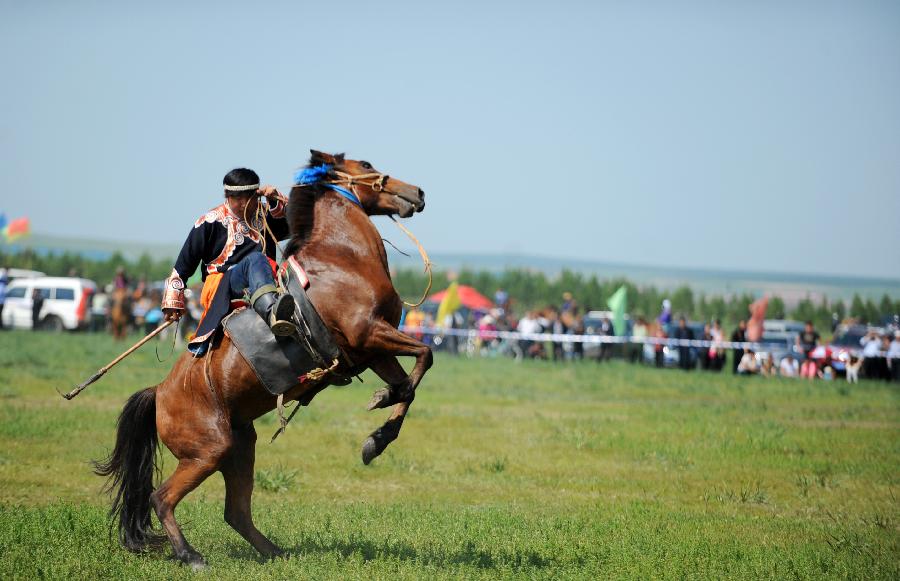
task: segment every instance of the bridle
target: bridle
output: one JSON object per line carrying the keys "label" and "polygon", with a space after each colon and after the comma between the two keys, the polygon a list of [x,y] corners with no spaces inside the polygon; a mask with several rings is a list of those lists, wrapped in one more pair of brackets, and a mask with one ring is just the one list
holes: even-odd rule
{"label": "bridle", "polygon": [[[385,186],[390,176],[377,172],[354,175],[331,168],[331,172],[338,178],[325,180],[304,184],[296,184],[295,187],[311,186],[315,183],[319,183],[336,190],[342,195],[348,198],[352,197],[357,205],[362,208],[361,199],[355,188],[360,185],[371,188],[376,193],[385,192],[412,204],[412,202],[399,194],[390,190]],[[427,287],[420,300],[416,303],[402,302],[408,307],[418,307],[424,302],[432,286],[433,279],[432,272],[432,264],[423,246],[411,232],[391,215],[390,218],[417,246],[429,278]]]}
{"label": "bridle", "polygon": [[334,169],[332,171],[339,179],[327,180],[327,183],[343,187],[350,191],[355,198],[358,204],[362,207],[361,199],[356,189],[357,186],[365,186],[371,188],[374,192],[379,193],[384,192],[402,199],[407,202],[412,203],[412,201],[395,192],[388,189],[386,185],[391,176],[378,172],[354,175]]}

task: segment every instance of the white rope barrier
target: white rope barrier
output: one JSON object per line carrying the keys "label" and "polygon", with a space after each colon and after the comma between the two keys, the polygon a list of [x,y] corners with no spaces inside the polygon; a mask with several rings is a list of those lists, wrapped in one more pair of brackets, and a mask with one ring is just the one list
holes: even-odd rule
{"label": "white rope barrier", "polygon": [[[403,325],[399,329],[408,334],[414,334],[463,337],[469,339],[479,338],[488,340],[501,339],[543,342],[597,344],[641,344],[660,345],[672,347],[692,347],[724,349],[751,349],[755,351],[766,351],[774,348],[783,349],[787,346],[783,343],[716,341],[708,340],[665,338],[645,336],[610,336],[546,333],[523,333],[515,331],[507,331],[429,327],[412,327]],[[889,356],[886,352],[880,352],[879,357],[898,358]],[[793,349],[793,344],[786,347]]]}

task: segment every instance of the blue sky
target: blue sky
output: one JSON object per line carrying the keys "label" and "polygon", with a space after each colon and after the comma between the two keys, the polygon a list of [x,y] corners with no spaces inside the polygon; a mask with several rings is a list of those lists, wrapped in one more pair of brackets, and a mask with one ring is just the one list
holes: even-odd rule
{"label": "blue sky", "polygon": [[195,218],[220,201],[222,176],[234,166],[251,166],[268,182],[288,187],[293,169],[305,162],[309,148],[345,152],[426,190],[428,207],[408,223],[431,252],[522,253],[640,264],[898,277],[900,268],[900,2],[659,2],[353,3],[172,3],[0,2],[0,63],[5,76],[0,98],[0,166],[7,182],[0,207],[8,216],[30,215],[34,231],[51,234],[180,244]]}

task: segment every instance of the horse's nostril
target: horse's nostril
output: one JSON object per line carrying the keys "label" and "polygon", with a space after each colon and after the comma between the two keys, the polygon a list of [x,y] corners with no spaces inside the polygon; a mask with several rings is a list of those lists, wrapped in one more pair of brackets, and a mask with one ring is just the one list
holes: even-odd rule
{"label": "horse's nostril", "polygon": [[424,201],[425,194],[423,189],[422,191],[421,187],[418,191],[419,196],[422,201]]}

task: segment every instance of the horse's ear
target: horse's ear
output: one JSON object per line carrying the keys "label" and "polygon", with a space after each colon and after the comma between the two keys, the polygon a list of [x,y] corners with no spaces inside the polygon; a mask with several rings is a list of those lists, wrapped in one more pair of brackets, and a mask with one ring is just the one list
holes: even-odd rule
{"label": "horse's ear", "polygon": [[313,166],[315,165],[328,164],[334,164],[334,157],[329,154],[312,149],[310,149],[311,156],[310,159],[309,164]]}
{"label": "horse's ear", "polygon": [[344,163],[345,159],[345,154],[343,153],[338,153],[333,156],[334,161],[335,165],[340,165]]}

